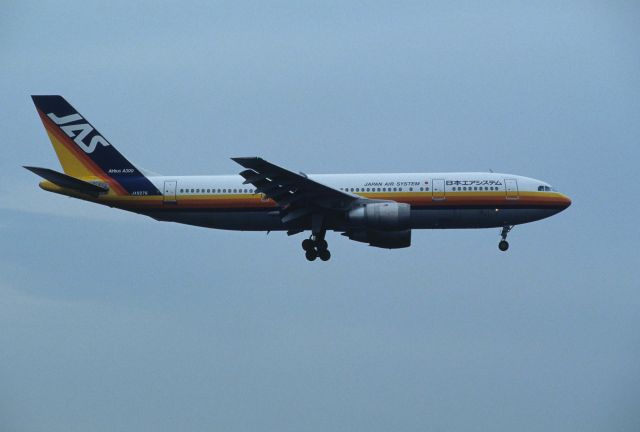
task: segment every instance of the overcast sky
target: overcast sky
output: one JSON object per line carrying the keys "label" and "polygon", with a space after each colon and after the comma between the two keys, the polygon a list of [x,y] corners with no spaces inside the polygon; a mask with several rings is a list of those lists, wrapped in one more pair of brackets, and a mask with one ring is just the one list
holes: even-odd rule
{"label": "overcast sky", "polygon": [[[640,5],[635,1],[553,2],[268,2],[108,1],[4,2],[0,16],[0,119],[3,146],[0,171],[0,427],[1,431],[393,431],[638,431],[640,427],[640,289],[637,181],[640,154]],[[508,254],[498,251],[499,230],[414,231],[412,248],[393,251],[371,248],[330,233],[331,262],[306,262],[299,244],[303,236],[218,231],[160,222],[44,192],[37,187],[39,179],[20,165],[61,168],[28,96],[32,94],[62,94],[126,156],[143,167],[165,174],[231,174],[241,169],[229,157],[258,155],[292,169],[311,173],[358,172],[501,171],[543,179],[571,197],[574,205],[558,216],[512,230]]]}

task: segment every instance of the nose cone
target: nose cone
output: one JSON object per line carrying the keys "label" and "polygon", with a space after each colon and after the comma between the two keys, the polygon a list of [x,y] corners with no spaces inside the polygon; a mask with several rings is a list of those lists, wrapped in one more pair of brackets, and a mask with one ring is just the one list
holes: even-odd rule
{"label": "nose cone", "polygon": [[569,207],[572,203],[571,199],[567,196],[563,194],[559,194],[560,201],[559,199],[559,201],[562,208],[562,210],[564,210]]}

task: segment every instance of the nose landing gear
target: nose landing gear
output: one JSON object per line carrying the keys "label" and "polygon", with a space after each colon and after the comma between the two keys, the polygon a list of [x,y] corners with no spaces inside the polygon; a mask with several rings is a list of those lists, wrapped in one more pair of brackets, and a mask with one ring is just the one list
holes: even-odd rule
{"label": "nose landing gear", "polygon": [[509,244],[506,239],[508,234],[511,230],[513,228],[513,224],[509,226],[505,226],[503,227],[500,235],[501,235],[501,241],[500,241],[498,246],[500,251],[507,251],[509,247]]}
{"label": "nose landing gear", "polygon": [[319,257],[323,261],[328,261],[332,255],[328,249],[328,243],[324,240],[324,236],[316,235],[312,235],[311,238],[303,240],[302,247],[305,251],[305,256],[307,260],[312,261]]}

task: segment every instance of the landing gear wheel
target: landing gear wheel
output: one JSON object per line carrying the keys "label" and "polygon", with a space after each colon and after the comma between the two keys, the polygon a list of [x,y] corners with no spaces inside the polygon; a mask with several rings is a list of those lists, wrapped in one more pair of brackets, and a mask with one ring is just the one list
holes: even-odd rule
{"label": "landing gear wheel", "polygon": [[306,239],[302,241],[302,246],[303,250],[308,251],[313,249],[315,245],[313,241],[310,239]]}
{"label": "landing gear wheel", "polygon": [[314,250],[316,249],[310,249],[306,251],[305,256],[308,261],[313,261],[318,257],[318,253]]}
{"label": "landing gear wheel", "polygon": [[326,240],[322,239],[316,241],[316,247],[318,251],[322,251],[327,249],[328,248],[328,244]]}
{"label": "landing gear wheel", "polygon": [[505,251],[507,251],[509,247],[509,243],[506,241],[508,233],[512,230],[514,226],[512,225],[506,225],[502,227],[502,230],[500,236],[501,236],[501,240],[498,245],[500,250],[504,252]]}
{"label": "landing gear wheel", "polygon": [[330,259],[331,255],[330,251],[327,249],[321,249],[318,254],[321,260],[323,261],[327,261]]}

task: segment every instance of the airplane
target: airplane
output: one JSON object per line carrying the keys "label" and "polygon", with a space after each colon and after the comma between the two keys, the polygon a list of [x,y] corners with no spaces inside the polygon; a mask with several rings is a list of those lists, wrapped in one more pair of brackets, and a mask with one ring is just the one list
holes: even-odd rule
{"label": "airplane", "polygon": [[501,228],[499,250],[505,251],[510,247],[506,237],[514,226],[547,218],[569,208],[571,200],[545,182],[517,175],[488,172],[350,174],[308,174],[292,171],[258,157],[235,157],[231,159],[243,168],[237,175],[193,176],[166,176],[147,171],[131,163],[84,117],[59,95],[42,95],[31,97],[65,173],[33,166],[23,167],[44,178],[39,185],[44,190],[148,216],[154,219],[210,228],[249,231],[286,231],[289,236],[310,230],[310,236],[301,242],[306,259],[328,261],[331,256],[325,236],[327,231],[338,232],[350,239],[375,247],[391,249],[410,247],[413,229],[486,228]]}

